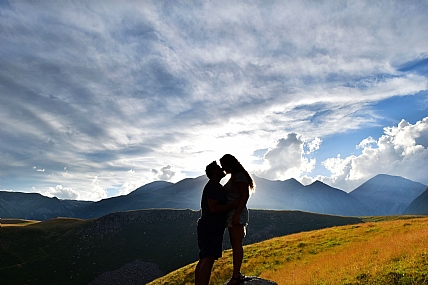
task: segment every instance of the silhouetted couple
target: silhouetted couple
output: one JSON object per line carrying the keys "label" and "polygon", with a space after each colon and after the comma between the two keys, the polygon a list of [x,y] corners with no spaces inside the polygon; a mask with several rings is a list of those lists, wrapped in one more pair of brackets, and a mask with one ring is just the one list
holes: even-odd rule
{"label": "silhouetted couple", "polygon": [[[226,154],[220,160],[221,168],[215,161],[208,165],[205,170],[206,174],[209,179],[203,190],[201,202],[201,215],[197,226],[199,253],[199,261],[196,267],[195,274],[195,285],[208,285],[214,261],[222,256],[222,250],[224,231],[227,226],[233,253],[233,274],[228,284],[232,285],[241,283],[249,279],[240,273],[243,257],[243,249],[242,242],[246,232],[246,227],[248,223],[248,210],[246,205],[250,195],[250,191],[254,190],[254,183],[251,177],[238,160],[230,154]],[[230,174],[230,178],[224,186],[220,184],[221,179],[225,177],[225,173]]]}

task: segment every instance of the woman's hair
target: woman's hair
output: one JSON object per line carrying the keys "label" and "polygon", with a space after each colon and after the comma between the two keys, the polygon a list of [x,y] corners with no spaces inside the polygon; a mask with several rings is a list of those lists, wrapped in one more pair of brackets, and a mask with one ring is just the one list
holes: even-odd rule
{"label": "woman's hair", "polygon": [[229,154],[225,154],[220,160],[220,164],[221,162],[222,166],[227,165],[231,168],[232,175],[239,172],[243,172],[249,182],[250,192],[254,192],[255,190],[255,186],[256,186],[251,176],[250,175],[244,168],[241,164],[233,155]]}

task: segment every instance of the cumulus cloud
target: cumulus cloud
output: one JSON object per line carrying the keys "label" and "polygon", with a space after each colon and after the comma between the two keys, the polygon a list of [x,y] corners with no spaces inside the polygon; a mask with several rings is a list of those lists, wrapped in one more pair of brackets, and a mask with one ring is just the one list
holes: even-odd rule
{"label": "cumulus cloud", "polygon": [[354,155],[343,158],[339,156],[335,158],[329,158],[321,163],[332,173],[331,177],[318,177],[323,181],[333,186],[350,191],[376,174],[381,173],[400,176],[426,184],[428,184],[427,166],[428,164],[428,116],[424,119],[413,124],[403,120],[396,126],[384,128],[384,134],[377,141],[370,137],[362,141],[357,147],[362,148],[362,153],[359,155]]}
{"label": "cumulus cloud", "polygon": [[172,166],[170,165],[166,165],[168,166],[163,167],[159,170],[153,169],[151,171],[156,180],[160,180],[169,181],[175,176],[176,172]]}
{"label": "cumulus cloud", "polygon": [[98,177],[99,176],[95,176],[92,180],[91,182],[91,186],[90,191],[86,191],[85,195],[85,199],[94,201],[98,201],[102,199],[107,198],[107,193],[105,189],[101,186],[101,182]]}
{"label": "cumulus cloud", "polygon": [[43,194],[49,197],[56,197],[61,199],[78,200],[80,199],[80,194],[76,191],[74,190],[70,187],[63,187],[62,185],[58,185],[55,187],[49,187],[49,189]]}
{"label": "cumulus cloud", "polygon": [[308,149],[307,154],[311,153],[319,149],[321,145],[322,141],[319,137],[315,138],[311,141],[307,142],[307,145]]}
{"label": "cumulus cloud", "polygon": [[305,156],[304,147],[306,143],[311,151],[320,147],[321,140],[317,138],[307,143],[299,136],[295,133],[290,133],[287,137],[279,140],[274,148],[268,150],[264,157],[265,162],[262,168],[254,173],[257,175],[269,179],[274,179],[285,180],[293,177],[299,179],[304,173],[310,173],[314,168],[316,163],[316,159],[310,159]]}
{"label": "cumulus cloud", "polygon": [[124,183],[123,184],[120,190],[119,191],[118,195],[126,195],[130,193],[136,189],[140,187],[145,184],[141,181],[132,181],[128,182],[128,181]]}

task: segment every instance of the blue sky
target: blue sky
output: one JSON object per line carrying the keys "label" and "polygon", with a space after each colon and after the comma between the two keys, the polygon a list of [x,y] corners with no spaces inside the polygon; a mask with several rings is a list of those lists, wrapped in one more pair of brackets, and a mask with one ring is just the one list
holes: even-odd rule
{"label": "blue sky", "polygon": [[428,32],[428,1],[90,1],[0,1],[1,92],[0,97],[0,190],[34,192],[66,199],[96,200],[128,193],[138,187],[155,180],[175,181],[204,174],[205,165],[227,153],[234,154],[252,174],[272,180],[295,178],[305,185],[318,180],[348,192],[378,173],[397,175],[428,185]]}

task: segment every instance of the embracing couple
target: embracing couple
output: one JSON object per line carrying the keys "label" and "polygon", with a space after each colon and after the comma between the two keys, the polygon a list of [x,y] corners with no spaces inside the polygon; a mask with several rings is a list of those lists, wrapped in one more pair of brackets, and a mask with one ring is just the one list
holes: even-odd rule
{"label": "embracing couple", "polygon": [[[250,195],[250,191],[254,190],[255,186],[252,178],[235,157],[229,154],[225,154],[220,160],[221,167],[215,161],[208,165],[205,170],[206,174],[209,179],[203,190],[201,202],[201,216],[198,222],[197,228],[199,252],[199,261],[196,267],[195,274],[195,285],[208,285],[214,261],[222,256],[222,249],[224,230],[227,226],[233,253],[233,274],[228,284],[231,285],[239,284],[249,279],[240,273],[243,257],[243,249],[242,242],[246,232],[246,228],[248,221],[248,210],[246,205]],[[231,175],[227,183],[223,187],[220,183],[220,180],[225,177],[225,173]]]}

